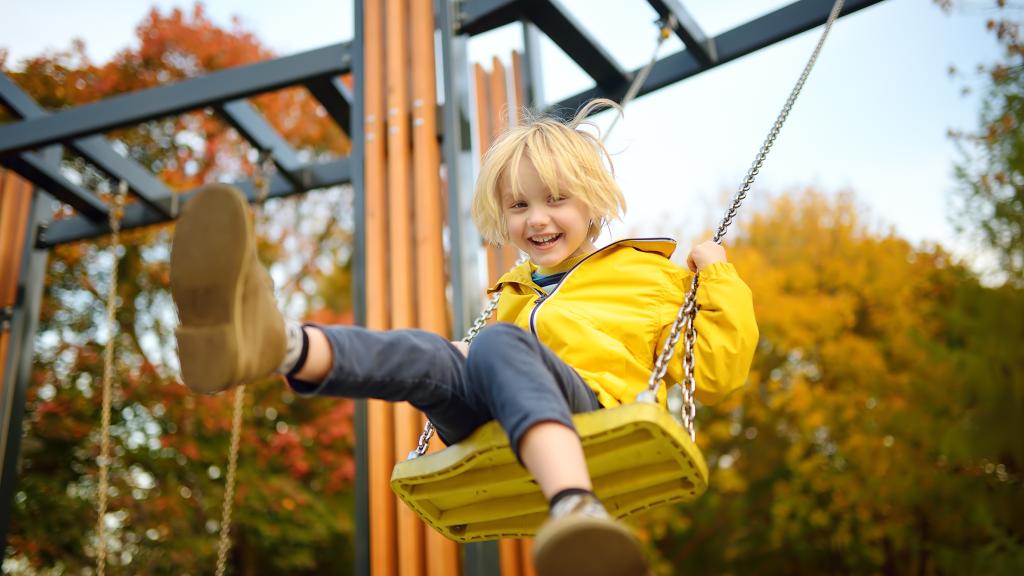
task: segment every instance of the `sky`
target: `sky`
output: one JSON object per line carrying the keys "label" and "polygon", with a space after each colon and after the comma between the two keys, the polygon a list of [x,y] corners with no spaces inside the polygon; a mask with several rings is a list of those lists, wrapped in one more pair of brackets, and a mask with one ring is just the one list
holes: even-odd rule
{"label": "sky", "polygon": [[[993,2],[978,0],[947,15],[930,0],[887,0],[837,21],[816,66],[749,196],[748,205],[755,208],[777,194],[812,186],[831,194],[851,190],[862,206],[863,218],[882,229],[891,229],[916,244],[940,243],[978,268],[987,260],[970,242],[957,236],[950,221],[954,192],[953,165],[960,157],[947,131],[977,127],[981,95],[961,95],[963,85],[980,85],[974,67],[998,59],[998,45],[984,27]],[[630,208],[624,221],[611,229],[612,237],[668,235],[687,240],[718,223],[820,35],[820,27],[633,101],[606,142]],[[135,42],[134,30],[152,5],[165,12],[175,5],[189,10],[192,4],[162,0],[147,3],[136,0],[8,0],[0,27],[0,47],[9,51],[8,66],[45,50],[66,49],[74,37],[83,40],[89,57],[99,64]],[[213,0],[205,5],[211,20],[229,27],[234,16],[277,54],[284,56],[353,38],[352,0],[317,1]],[[639,68],[649,59],[656,43],[655,13],[644,0],[562,0],[566,7],[625,69]],[[684,4],[707,35],[712,36],[790,3],[786,0],[684,0]],[[589,87],[593,83],[546,37],[541,46],[545,101],[553,102]],[[489,63],[494,54],[508,62],[510,49],[522,47],[520,26],[512,25],[471,39],[470,60]],[[661,46],[661,57],[683,48],[675,36]],[[958,79],[949,77],[950,66],[967,72]],[[596,121],[607,128],[612,117],[603,113]]]}

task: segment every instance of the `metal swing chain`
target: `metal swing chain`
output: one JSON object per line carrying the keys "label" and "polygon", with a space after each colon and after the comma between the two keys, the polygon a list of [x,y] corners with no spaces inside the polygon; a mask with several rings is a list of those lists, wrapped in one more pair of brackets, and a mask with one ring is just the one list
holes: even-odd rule
{"label": "metal swing chain", "polygon": [[105,576],[107,550],[105,520],[108,504],[110,453],[111,402],[113,369],[113,357],[116,329],[117,289],[117,279],[120,244],[120,226],[124,211],[124,203],[127,192],[127,185],[125,181],[121,181],[113,194],[108,216],[108,220],[111,231],[111,250],[113,258],[106,305],[106,322],[108,333],[108,339],[105,345],[103,362],[101,418],[101,447],[99,461],[97,520],[96,532],[97,536],[97,575]]}
{"label": "metal swing chain", "polygon": [[[647,390],[639,395],[638,400],[653,401],[672,357],[681,333],[685,333],[683,363],[684,381],[681,387],[682,396],[681,420],[692,440],[696,440],[694,424],[696,413],[694,397],[695,388],[694,371],[694,346],[697,335],[694,322],[697,310],[696,297],[699,281],[699,272],[693,278],[690,289],[671,328],[671,332],[655,364],[655,368],[650,377]],[[713,238],[714,243],[720,243],[761,168],[815,63],[832,26],[843,6],[845,0],[836,0],[816,46],[754,160]]]}
{"label": "metal swing chain", "polygon": [[[236,479],[236,475],[246,384],[241,384],[235,389],[228,463],[225,482],[225,489],[219,535],[215,576],[223,576],[226,572],[228,554],[231,548],[230,527],[232,519]],[[260,151],[254,183],[257,194],[257,215],[262,214],[262,207],[269,195],[271,179],[276,168],[269,152]]]}

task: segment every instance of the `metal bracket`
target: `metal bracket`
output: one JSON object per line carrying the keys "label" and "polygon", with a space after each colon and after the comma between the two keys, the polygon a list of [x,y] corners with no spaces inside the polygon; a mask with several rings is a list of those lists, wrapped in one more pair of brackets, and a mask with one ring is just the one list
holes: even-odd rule
{"label": "metal bracket", "polygon": [[14,306],[6,306],[0,309],[0,331],[9,331],[13,320],[14,312]]}

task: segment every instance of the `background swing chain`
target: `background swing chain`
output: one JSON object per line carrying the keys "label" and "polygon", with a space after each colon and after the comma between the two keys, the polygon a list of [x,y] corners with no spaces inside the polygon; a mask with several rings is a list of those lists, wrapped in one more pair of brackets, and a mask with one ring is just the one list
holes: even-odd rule
{"label": "background swing chain", "polygon": [[[655,398],[680,335],[685,330],[683,365],[684,379],[682,388],[683,396],[682,421],[691,438],[695,441],[695,430],[694,423],[696,412],[694,397],[695,387],[693,350],[696,339],[695,318],[697,310],[696,298],[699,282],[699,272],[693,278],[689,292],[672,326],[671,333],[656,362],[648,384],[648,390],[641,394],[645,399]],[[714,242],[720,244],[761,168],[813,67],[833,24],[843,7],[844,0],[836,0],[816,46],[754,160],[713,238]]]}
{"label": "background swing chain", "polygon": [[220,527],[216,568],[215,576],[223,576],[226,570],[227,556],[231,546],[230,531],[230,526],[232,518],[237,462],[246,385],[242,384],[236,388],[234,400],[228,468],[226,476],[225,494]]}
{"label": "background swing chain", "polygon": [[[226,571],[228,554],[231,548],[230,527],[232,518],[239,444],[246,386],[242,384],[236,388],[234,402],[228,464],[225,482],[225,489],[218,543],[218,550],[215,576],[223,576]],[[262,212],[263,206],[269,195],[271,179],[276,168],[270,151],[260,151],[257,161],[254,182],[256,188],[257,202],[255,209],[257,225]]]}
{"label": "background swing chain", "polygon": [[658,39],[652,54],[647,64],[637,73],[627,91],[619,104],[621,113],[615,115],[611,123],[600,139],[604,143],[621,118],[625,108],[636,96],[656,63],[659,51],[663,43],[671,36],[671,32],[675,29],[678,23],[676,16],[672,14],[666,19],[657,20],[658,28]]}
{"label": "background swing chain", "polygon": [[111,232],[112,265],[106,305],[106,319],[108,338],[104,350],[102,388],[101,429],[101,447],[99,461],[98,495],[96,536],[97,540],[97,575],[105,576],[107,552],[105,517],[108,505],[110,453],[111,399],[112,393],[113,359],[116,330],[117,288],[117,279],[120,245],[120,226],[124,211],[124,203],[127,192],[127,183],[122,179],[113,193],[108,220]]}

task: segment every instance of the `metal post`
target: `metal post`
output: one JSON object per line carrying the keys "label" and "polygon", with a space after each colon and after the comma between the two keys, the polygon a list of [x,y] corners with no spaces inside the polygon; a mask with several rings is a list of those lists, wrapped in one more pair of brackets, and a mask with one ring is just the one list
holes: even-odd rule
{"label": "metal post", "polygon": [[[479,274],[479,249],[482,240],[471,221],[470,212],[473,188],[473,155],[470,119],[471,113],[469,98],[469,68],[466,48],[467,38],[456,33],[457,3],[451,0],[441,0],[437,20],[440,29],[444,88],[443,123],[443,158],[446,166],[449,206],[450,267],[453,297],[453,334],[464,334],[482,306],[482,293]],[[497,543],[489,542],[464,545],[463,574],[467,576],[489,576],[500,573]]]}
{"label": "metal post", "polygon": [[[49,223],[54,209],[52,198],[41,189],[33,189],[18,280],[16,301],[10,319],[10,345],[0,403],[0,502],[0,549],[6,548],[8,531],[13,513],[14,498],[17,485],[26,391],[31,374],[34,346],[44,285],[44,280],[49,252],[35,247],[41,229]],[[52,148],[45,153],[46,163],[56,165],[59,161],[59,151]]]}
{"label": "metal post", "polygon": [[544,105],[543,85],[541,55],[540,32],[535,25],[527,19],[522,19],[524,55],[523,53],[523,93],[525,102],[518,104],[528,108],[532,111],[537,111],[542,109]]}
{"label": "metal post", "polygon": [[[355,32],[352,47],[354,86],[350,127],[354,220],[352,266],[352,301],[355,324],[366,326],[366,280],[365,227],[364,153],[364,42],[363,1],[354,2]],[[367,400],[355,400],[354,422],[356,441],[354,456],[355,461],[354,512],[355,519],[354,545],[355,575],[366,576],[371,575],[370,556],[369,504],[369,480],[368,475],[369,455],[367,437]]]}
{"label": "metal post", "polygon": [[466,51],[466,38],[455,33],[457,2],[441,0],[438,22],[440,28],[445,102],[443,108],[443,156],[446,168],[449,202],[449,228],[454,315],[453,330],[455,334],[465,333],[482,306],[478,255],[481,239],[471,221],[470,213],[473,185],[473,161],[469,93],[469,68]]}

